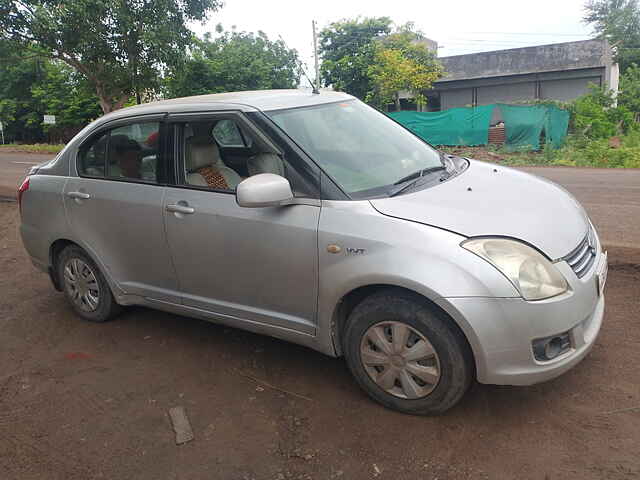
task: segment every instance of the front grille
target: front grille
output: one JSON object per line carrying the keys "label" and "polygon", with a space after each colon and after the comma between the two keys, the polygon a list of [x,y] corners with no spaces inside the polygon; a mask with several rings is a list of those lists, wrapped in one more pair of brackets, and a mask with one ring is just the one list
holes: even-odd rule
{"label": "front grille", "polygon": [[582,278],[587,273],[594,262],[596,257],[596,243],[595,232],[590,224],[587,234],[575,249],[563,258],[569,265],[575,273],[578,278]]}

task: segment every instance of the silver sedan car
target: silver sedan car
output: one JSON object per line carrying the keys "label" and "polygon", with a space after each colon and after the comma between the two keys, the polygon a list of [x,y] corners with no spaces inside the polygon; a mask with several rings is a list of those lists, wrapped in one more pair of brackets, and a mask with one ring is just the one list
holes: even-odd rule
{"label": "silver sedan car", "polygon": [[458,403],[473,380],[488,384],[527,385],[555,378],[581,361],[593,346],[603,319],[607,256],[585,211],[570,194],[551,182],[509,168],[443,154],[383,114],[344,93],[281,90],[219,94],[161,101],[120,110],[96,120],[79,133],[55,159],[33,169],[18,191],[23,242],[35,266],[50,275],[54,287],[65,294],[76,314],[89,321],[102,322],[115,317],[125,305],[141,305],[241,328],[301,344],[332,356],[344,356],[353,376],[366,393],[385,406],[411,414],[439,414]]}

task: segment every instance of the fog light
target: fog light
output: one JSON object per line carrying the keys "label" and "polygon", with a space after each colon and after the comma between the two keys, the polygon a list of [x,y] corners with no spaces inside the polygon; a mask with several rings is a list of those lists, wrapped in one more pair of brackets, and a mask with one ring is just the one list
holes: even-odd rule
{"label": "fog light", "polygon": [[568,351],[571,347],[571,342],[569,332],[565,332],[565,333],[535,340],[532,343],[533,350],[535,358],[539,361],[548,361],[553,359]]}

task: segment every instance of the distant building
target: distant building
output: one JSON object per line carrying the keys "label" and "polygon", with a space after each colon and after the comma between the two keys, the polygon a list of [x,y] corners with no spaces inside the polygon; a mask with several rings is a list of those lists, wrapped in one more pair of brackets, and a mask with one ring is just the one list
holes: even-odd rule
{"label": "distant building", "polygon": [[427,93],[429,110],[442,110],[457,107],[498,103],[515,103],[528,100],[547,99],[562,101],[570,101],[588,92],[588,84],[604,85],[617,92],[619,75],[618,66],[613,59],[613,50],[605,39],[588,40],[444,57],[439,58],[446,73],[442,79],[434,83],[434,89]]}

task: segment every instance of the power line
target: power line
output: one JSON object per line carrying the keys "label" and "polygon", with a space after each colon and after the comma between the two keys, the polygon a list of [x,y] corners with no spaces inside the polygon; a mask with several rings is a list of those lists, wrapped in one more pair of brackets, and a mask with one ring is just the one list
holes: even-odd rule
{"label": "power line", "polygon": [[587,36],[590,34],[566,33],[540,32],[466,32],[472,34],[489,34],[512,35],[539,35],[560,36]]}

